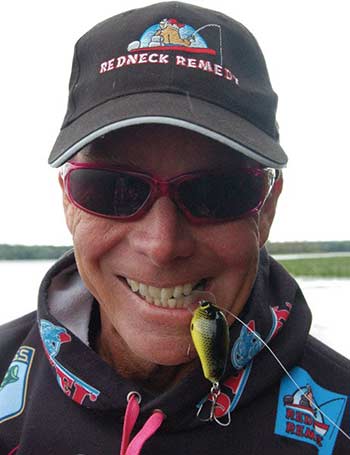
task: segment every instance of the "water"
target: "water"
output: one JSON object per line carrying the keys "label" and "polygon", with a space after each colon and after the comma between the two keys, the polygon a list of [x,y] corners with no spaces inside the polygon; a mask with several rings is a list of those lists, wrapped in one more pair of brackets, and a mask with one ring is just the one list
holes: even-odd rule
{"label": "water", "polygon": [[350,252],[325,252],[323,253],[304,253],[282,254],[273,254],[273,257],[277,260],[282,259],[286,260],[295,259],[308,259],[321,258],[342,257],[348,257],[350,256]]}
{"label": "water", "polygon": [[[348,325],[350,318],[350,279],[302,278],[298,277],[297,280],[302,289],[313,315],[313,320],[311,332],[314,336],[345,356],[350,358],[350,338]],[[0,283],[2,294],[2,302],[0,314],[0,325],[36,309],[36,304],[39,285],[44,275],[54,261],[0,261]]]}

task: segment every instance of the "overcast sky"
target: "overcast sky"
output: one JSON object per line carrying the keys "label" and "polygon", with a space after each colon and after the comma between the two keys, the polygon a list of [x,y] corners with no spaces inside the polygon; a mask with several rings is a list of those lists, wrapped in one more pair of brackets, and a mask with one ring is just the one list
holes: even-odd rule
{"label": "overcast sky", "polygon": [[[342,240],[350,238],[349,195],[350,168],[349,147],[350,66],[349,61],[350,30],[347,0],[320,1],[242,0],[192,1],[199,6],[213,7],[239,20],[253,32],[264,52],[273,86],[279,97],[278,121],[280,125],[281,143],[289,157],[289,165],[285,172],[284,191],[271,235],[271,241],[304,240]],[[1,202],[0,243],[47,244],[71,244],[70,236],[65,226],[56,170],[47,166],[47,158],[57,135],[65,113],[71,64],[74,44],[81,35],[98,22],[123,10],[146,5],[153,2],[137,1],[120,2],[103,0],[97,1],[82,0],[51,2],[34,0],[30,2],[20,1],[3,3],[1,13],[0,41],[1,45],[1,137],[2,141],[0,191]]]}

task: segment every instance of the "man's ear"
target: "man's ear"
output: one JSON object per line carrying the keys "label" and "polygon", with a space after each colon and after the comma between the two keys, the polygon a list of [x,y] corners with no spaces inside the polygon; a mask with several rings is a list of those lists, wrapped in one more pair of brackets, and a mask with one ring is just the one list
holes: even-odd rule
{"label": "man's ear", "polygon": [[270,194],[263,207],[260,213],[259,226],[260,237],[259,244],[260,248],[265,244],[268,238],[271,227],[274,219],[277,203],[283,187],[283,177],[281,171],[278,178],[275,182]]}
{"label": "man's ear", "polygon": [[66,224],[70,232],[72,233],[72,215],[73,217],[72,208],[72,204],[71,204],[67,195],[64,189],[64,182],[61,173],[59,173],[58,179],[62,192],[63,200],[63,204],[66,222]]}

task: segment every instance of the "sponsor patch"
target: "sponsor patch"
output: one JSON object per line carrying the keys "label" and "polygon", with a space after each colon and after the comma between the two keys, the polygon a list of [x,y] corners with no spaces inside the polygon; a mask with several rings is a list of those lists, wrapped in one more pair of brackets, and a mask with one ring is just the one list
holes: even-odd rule
{"label": "sponsor patch", "polygon": [[7,371],[0,386],[0,424],[8,420],[12,419],[21,415],[25,407],[27,390],[28,379],[34,356],[35,350],[34,348],[26,346],[21,346],[18,350]]}
{"label": "sponsor patch", "polygon": [[318,450],[319,455],[328,455],[332,454],[336,439],[339,431],[327,417],[328,417],[340,427],[347,401],[347,396],[336,393],[319,386],[305,370],[299,367],[295,367],[290,373],[294,380],[299,385],[300,389],[286,376],[282,379],[280,387],[276,420],[275,429],[276,434],[314,445]]}

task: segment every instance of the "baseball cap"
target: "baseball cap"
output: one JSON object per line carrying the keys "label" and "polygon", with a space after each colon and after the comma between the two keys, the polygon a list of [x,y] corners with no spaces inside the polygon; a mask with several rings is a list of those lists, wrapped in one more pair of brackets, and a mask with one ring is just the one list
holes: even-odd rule
{"label": "baseball cap", "polygon": [[68,107],[61,129],[50,155],[49,162],[53,167],[58,167],[75,155],[79,150],[102,135],[128,126],[150,123],[168,124],[191,130],[209,137],[222,143],[266,166],[281,168],[287,164],[287,157],[279,142],[279,134],[276,119],[277,97],[272,88],[263,55],[255,38],[242,24],[221,13],[192,5],[178,2],[164,2],[128,11],[110,18],[98,24],[79,39],[75,47],[69,89]]}

